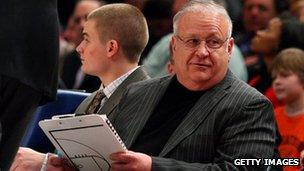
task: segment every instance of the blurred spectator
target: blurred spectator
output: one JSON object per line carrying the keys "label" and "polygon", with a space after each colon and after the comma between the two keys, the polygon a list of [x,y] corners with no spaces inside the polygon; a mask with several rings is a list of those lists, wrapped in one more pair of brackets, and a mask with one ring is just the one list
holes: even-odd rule
{"label": "blurred spectator", "polygon": [[[281,100],[285,101],[285,105],[281,107],[275,108],[275,116],[281,137],[281,143],[279,146],[279,153],[282,158],[300,158],[300,154],[304,149],[304,136],[303,132],[304,128],[304,51],[296,48],[289,48],[280,52],[274,60],[272,66],[271,72],[273,77],[273,87],[276,97]],[[284,166],[284,171],[296,171],[300,170],[301,166]]]}
{"label": "blurred spectator", "polygon": [[[59,75],[61,75],[64,61],[66,56],[72,52],[75,48],[72,44],[67,41],[60,35],[59,38],[59,56],[58,67],[58,71]],[[58,83],[61,84],[60,82]],[[64,86],[66,85],[61,85]],[[62,80],[58,80],[60,81]]]}
{"label": "blurred spectator", "polygon": [[123,0],[123,3],[131,4],[131,5],[135,6],[142,11],[144,6],[144,3],[148,0]]}
{"label": "blurred spectator", "polygon": [[284,3],[284,0],[244,0],[243,9],[243,21],[242,19],[243,24],[241,29],[235,36],[235,40],[241,51],[245,56],[250,55],[251,52],[250,45],[251,40],[254,36],[256,31],[266,28],[270,19],[271,19],[277,16],[282,12],[287,9],[287,3]]}
{"label": "blurred spectator", "polygon": [[290,10],[291,12],[299,21],[304,22],[304,0],[300,0],[293,2],[290,6]]}
{"label": "blurred spectator", "polygon": [[272,102],[274,106],[280,105],[280,103],[275,97],[271,85],[272,80],[269,71],[269,69],[274,59],[278,52],[286,48],[292,47],[296,47],[304,50],[304,39],[303,35],[304,31],[304,23],[299,22],[295,19],[284,16],[280,18],[275,18],[271,20],[268,26],[265,30],[261,30],[257,32],[256,36],[253,38],[251,46],[252,50],[261,56],[262,61],[261,62],[261,69],[254,76],[250,81],[249,79],[249,84],[254,87],[269,98]]}
{"label": "blurred spectator", "polygon": [[250,47],[250,43],[255,34],[257,30],[265,29],[271,19],[279,15],[284,11],[288,9],[288,4],[283,0],[244,0],[242,16],[242,22],[241,27],[236,29],[237,31],[234,37],[236,42],[245,58],[245,62],[248,70],[249,79],[260,69],[259,62],[261,59],[254,53]]}
{"label": "blurred spectator", "polygon": [[100,6],[105,4],[105,2],[98,0],[79,0],[76,5],[74,10],[72,16],[69,17],[68,21],[67,26],[63,34],[63,36],[68,42],[72,43],[75,47],[79,45],[82,40],[82,33],[83,25],[89,12],[99,7]]}
{"label": "blurred spectator", "polygon": [[[100,80],[97,77],[84,74],[81,70],[81,62],[78,54],[75,49],[73,51],[65,56],[62,68],[62,72],[60,76],[63,82],[65,87],[69,89],[73,89],[84,90],[88,92],[92,92],[98,89],[100,84]],[[89,12],[93,11],[95,9],[104,4],[105,3],[100,1],[94,0],[82,0],[77,2],[73,15],[69,18],[68,22],[67,27],[63,35],[66,40],[71,43],[75,46],[79,45],[82,40],[82,33],[83,25]]]}
{"label": "blurred spectator", "polygon": [[0,170],[5,171],[9,169],[12,160],[19,146],[20,141],[33,114],[37,106],[46,102],[52,100],[56,97],[57,84],[58,54],[59,27],[58,25],[57,0],[30,0],[26,1],[20,0],[7,0],[1,1],[0,10],[0,49],[1,53],[0,74]]}

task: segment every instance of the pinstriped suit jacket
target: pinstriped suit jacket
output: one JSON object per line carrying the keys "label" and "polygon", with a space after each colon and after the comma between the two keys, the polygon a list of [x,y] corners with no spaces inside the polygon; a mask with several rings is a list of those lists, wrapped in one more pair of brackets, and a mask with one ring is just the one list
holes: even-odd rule
{"label": "pinstriped suit jacket", "polygon": [[[197,102],[171,136],[166,144],[158,156],[152,157],[152,170],[229,170],[240,169],[232,164],[234,158],[269,158],[273,157],[275,142],[275,124],[272,106],[270,102],[261,94],[237,78],[229,71],[228,71],[225,77],[219,84],[205,92]],[[129,149],[135,141],[155,107],[162,97],[173,77],[164,77],[159,79],[153,79],[135,84],[129,88],[114,114],[116,116],[112,121],[118,133]],[[262,168],[248,168],[250,170],[262,170]]]}
{"label": "pinstriped suit jacket", "polygon": [[[145,80],[149,78],[150,78],[146,72],[144,71],[142,67],[140,67],[137,69],[128,76],[118,87],[97,113],[103,114],[107,114],[107,117],[110,118],[113,111],[117,106],[123,94],[129,85],[136,82]],[[75,113],[85,113],[85,112],[91,103],[97,92],[98,91],[95,91],[80,104],[76,110]]]}

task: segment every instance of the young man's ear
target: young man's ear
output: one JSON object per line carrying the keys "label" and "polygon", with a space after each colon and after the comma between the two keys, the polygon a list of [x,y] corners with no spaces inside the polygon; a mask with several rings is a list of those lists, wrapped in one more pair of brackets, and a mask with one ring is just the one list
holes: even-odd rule
{"label": "young man's ear", "polygon": [[118,54],[118,48],[119,50],[118,43],[116,40],[111,40],[106,43],[107,56],[110,57],[114,56],[117,52]]}

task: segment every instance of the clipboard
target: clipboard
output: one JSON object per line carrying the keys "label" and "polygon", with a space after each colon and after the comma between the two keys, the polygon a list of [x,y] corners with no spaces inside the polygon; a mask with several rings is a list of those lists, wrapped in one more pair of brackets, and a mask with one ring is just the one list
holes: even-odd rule
{"label": "clipboard", "polygon": [[106,115],[92,114],[88,115],[76,116],[73,114],[67,114],[63,115],[59,115],[55,116],[51,119],[40,121],[39,125],[50,140],[56,148],[58,150],[66,156],[69,160],[78,170],[83,171],[96,171],[101,170],[105,171],[110,170],[111,165],[112,161],[109,159],[109,155],[113,153],[127,150],[124,144],[107,118]]}

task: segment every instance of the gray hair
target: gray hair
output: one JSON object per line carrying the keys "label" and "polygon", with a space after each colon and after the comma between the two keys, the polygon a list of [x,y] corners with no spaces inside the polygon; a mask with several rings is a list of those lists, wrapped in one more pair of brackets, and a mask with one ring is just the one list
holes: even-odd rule
{"label": "gray hair", "polygon": [[231,19],[228,14],[225,8],[212,0],[190,0],[190,1],[186,3],[180,11],[174,16],[173,21],[173,28],[174,34],[177,34],[178,30],[178,26],[179,21],[185,14],[189,12],[202,13],[212,13],[221,15],[225,17],[227,21],[228,25],[228,37],[231,37],[232,31],[232,23]]}

